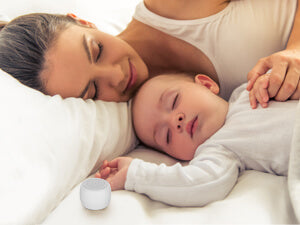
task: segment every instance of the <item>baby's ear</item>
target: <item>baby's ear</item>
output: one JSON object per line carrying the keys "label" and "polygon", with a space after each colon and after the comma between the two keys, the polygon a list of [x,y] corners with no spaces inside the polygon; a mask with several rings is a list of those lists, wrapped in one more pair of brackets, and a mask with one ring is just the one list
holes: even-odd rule
{"label": "baby's ear", "polygon": [[95,24],[92,23],[83,19],[82,19],[71,13],[68,13],[67,16],[75,20],[78,24],[86,26],[92,28],[96,28]]}
{"label": "baby's ear", "polygon": [[219,88],[218,84],[209,77],[205,75],[201,74],[199,74],[195,76],[195,83],[205,86],[207,88],[215,94],[218,94],[219,92]]}

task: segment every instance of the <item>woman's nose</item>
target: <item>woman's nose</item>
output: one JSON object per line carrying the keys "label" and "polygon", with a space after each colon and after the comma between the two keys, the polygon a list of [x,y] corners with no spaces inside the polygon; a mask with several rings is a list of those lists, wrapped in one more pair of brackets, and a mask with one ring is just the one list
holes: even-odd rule
{"label": "woman's nose", "polygon": [[180,132],[181,132],[185,129],[184,128],[185,114],[183,113],[179,113],[175,115],[175,122],[174,120],[175,125],[175,129]]}
{"label": "woman's nose", "polygon": [[98,72],[98,77],[102,77],[101,78],[102,81],[106,81],[107,85],[111,87],[118,87],[123,82],[125,76],[120,65],[108,65],[110,66],[105,66],[101,68]]}

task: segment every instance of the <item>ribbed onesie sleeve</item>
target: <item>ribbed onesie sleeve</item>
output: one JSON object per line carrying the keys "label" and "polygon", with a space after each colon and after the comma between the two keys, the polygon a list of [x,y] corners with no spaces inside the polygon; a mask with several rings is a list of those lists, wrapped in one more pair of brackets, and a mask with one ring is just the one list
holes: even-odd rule
{"label": "ribbed onesie sleeve", "polygon": [[145,194],[152,199],[176,206],[203,206],[211,202],[223,199],[231,191],[237,180],[241,165],[239,160],[234,153],[222,149],[222,145],[218,148],[206,149],[196,156],[187,166],[183,166],[179,163],[177,163],[172,166],[167,166],[163,164],[158,165],[153,163],[146,162],[139,159],[134,159],[130,165],[128,171],[125,185],[125,189],[137,192],[138,193]]}

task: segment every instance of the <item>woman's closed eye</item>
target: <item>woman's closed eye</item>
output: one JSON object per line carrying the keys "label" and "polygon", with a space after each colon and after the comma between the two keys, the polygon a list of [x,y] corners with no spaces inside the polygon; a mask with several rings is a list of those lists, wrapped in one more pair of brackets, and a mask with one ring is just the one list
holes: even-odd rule
{"label": "woman's closed eye", "polygon": [[93,100],[97,100],[98,96],[98,92],[99,94],[98,89],[98,88],[95,81],[94,82],[95,93],[93,99]]}
{"label": "woman's closed eye", "polygon": [[98,46],[98,54],[96,58],[96,63],[98,61],[100,57],[103,50],[103,46],[99,41]]}
{"label": "woman's closed eye", "polygon": [[166,137],[166,141],[167,145],[171,142],[171,138],[172,136],[170,130],[171,129],[167,129]]}
{"label": "woman's closed eye", "polygon": [[95,63],[98,62],[98,61],[101,56],[103,50],[103,46],[99,41],[98,43],[95,41],[93,41],[93,49],[94,61]]}

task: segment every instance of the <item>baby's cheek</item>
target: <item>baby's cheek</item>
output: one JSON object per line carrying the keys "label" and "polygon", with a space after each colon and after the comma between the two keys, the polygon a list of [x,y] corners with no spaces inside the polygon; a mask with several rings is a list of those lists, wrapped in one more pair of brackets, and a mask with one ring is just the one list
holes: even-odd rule
{"label": "baby's cheek", "polygon": [[188,144],[178,144],[178,146],[176,146],[176,150],[174,151],[172,156],[177,159],[182,160],[189,161],[187,160],[192,160],[194,156],[195,150],[196,148],[190,143]]}

